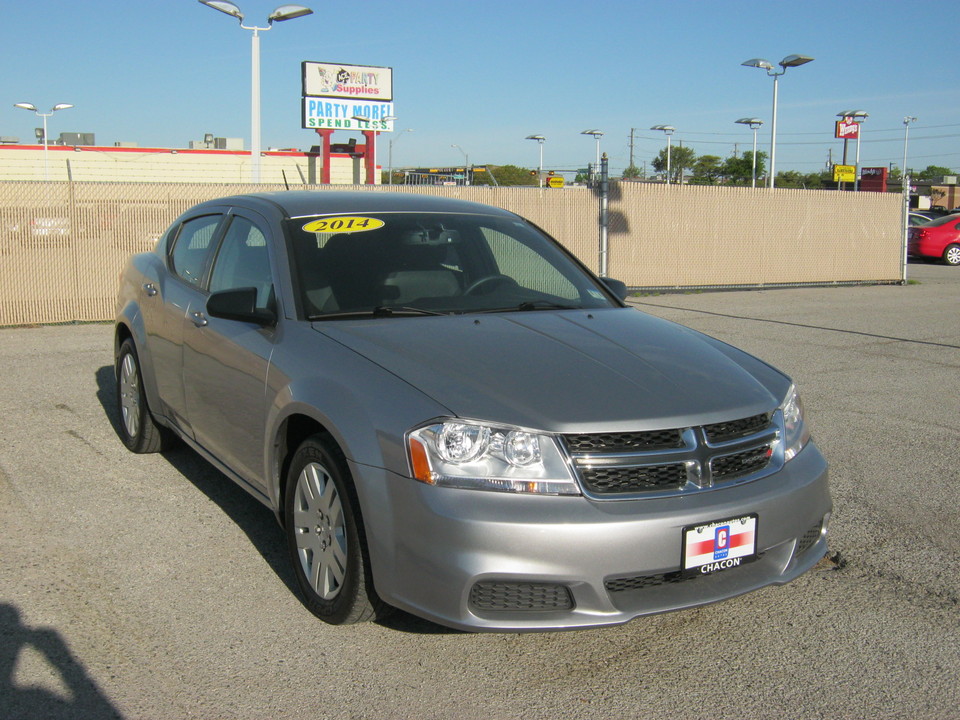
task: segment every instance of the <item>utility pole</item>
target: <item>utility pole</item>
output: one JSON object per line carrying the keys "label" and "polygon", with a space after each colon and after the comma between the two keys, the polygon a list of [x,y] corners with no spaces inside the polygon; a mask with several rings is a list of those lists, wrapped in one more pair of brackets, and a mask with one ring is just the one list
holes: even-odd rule
{"label": "utility pole", "polygon": [[630,168],[634,168],[634,135],[635,129],[631,127],[630,134],[629,146],[630,150],[630,159],[629,164]]}

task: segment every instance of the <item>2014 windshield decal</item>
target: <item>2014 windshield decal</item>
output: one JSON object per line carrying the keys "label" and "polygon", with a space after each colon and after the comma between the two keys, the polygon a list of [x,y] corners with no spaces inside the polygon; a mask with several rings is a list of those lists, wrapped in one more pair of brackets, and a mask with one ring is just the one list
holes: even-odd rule
{"label": "2014 windshield decal", "polygon": [[325,218],[309,222],[302,227],[302,231],[317,233],[353,233],[370,231],[381,228],[385,225],[384,221],[375,218],[356,216],[340,216]]}

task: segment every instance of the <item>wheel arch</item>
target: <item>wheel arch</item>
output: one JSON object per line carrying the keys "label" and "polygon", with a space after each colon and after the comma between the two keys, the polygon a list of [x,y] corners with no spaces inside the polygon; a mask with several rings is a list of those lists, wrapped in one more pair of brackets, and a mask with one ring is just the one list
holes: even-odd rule
{"label": "wheel arch", "polygon": [[334,436],[321,421],[314,417],[300,412],[294,412],[283,419],[278,427],[274,442],[274,458],[271,469],[272,483],[274,490],[274,511],[280,523],[284,524],[283,510],[286,493],[287,477],[292,459],[297,449],[306,439],[315,435],[326,437],[343,452],[342,448]]}

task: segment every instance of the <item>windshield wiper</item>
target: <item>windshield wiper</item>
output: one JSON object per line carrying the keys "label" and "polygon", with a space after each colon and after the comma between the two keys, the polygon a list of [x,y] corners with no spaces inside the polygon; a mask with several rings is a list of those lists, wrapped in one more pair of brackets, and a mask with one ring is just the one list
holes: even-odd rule
{"label": "windshield wiper", "polygon": [[513,312],[518,311],[523,312],[539,310],[578,310],[583,308],[578,305],[568,305],[545,300],[535,300],[531,301],[525,301],[517,305],[508,307],[487,309],[478,312],[491,313]]}
{"label": "windshield wiper", "polygon": [[447,313],[406,306],[396,307],[377,306],[371,309],[325,313],[309,316],[308,320],[313,321],[331,319],[341,319],[367,317],[372,317],[376,318],[383,317],[408,316],[438,316],[447,315]]}

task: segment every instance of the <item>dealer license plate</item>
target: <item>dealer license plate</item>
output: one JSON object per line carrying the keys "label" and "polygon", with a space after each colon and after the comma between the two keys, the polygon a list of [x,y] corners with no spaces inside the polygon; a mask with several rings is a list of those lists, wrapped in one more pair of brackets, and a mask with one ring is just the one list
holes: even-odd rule
{"label": "dealer license plate", "polygon": [[755,513],[731,519],[713,522],[684,528],[682,571],[689,574],[707,574],[740,566],[756,557],[756,538],[758,517]]}

